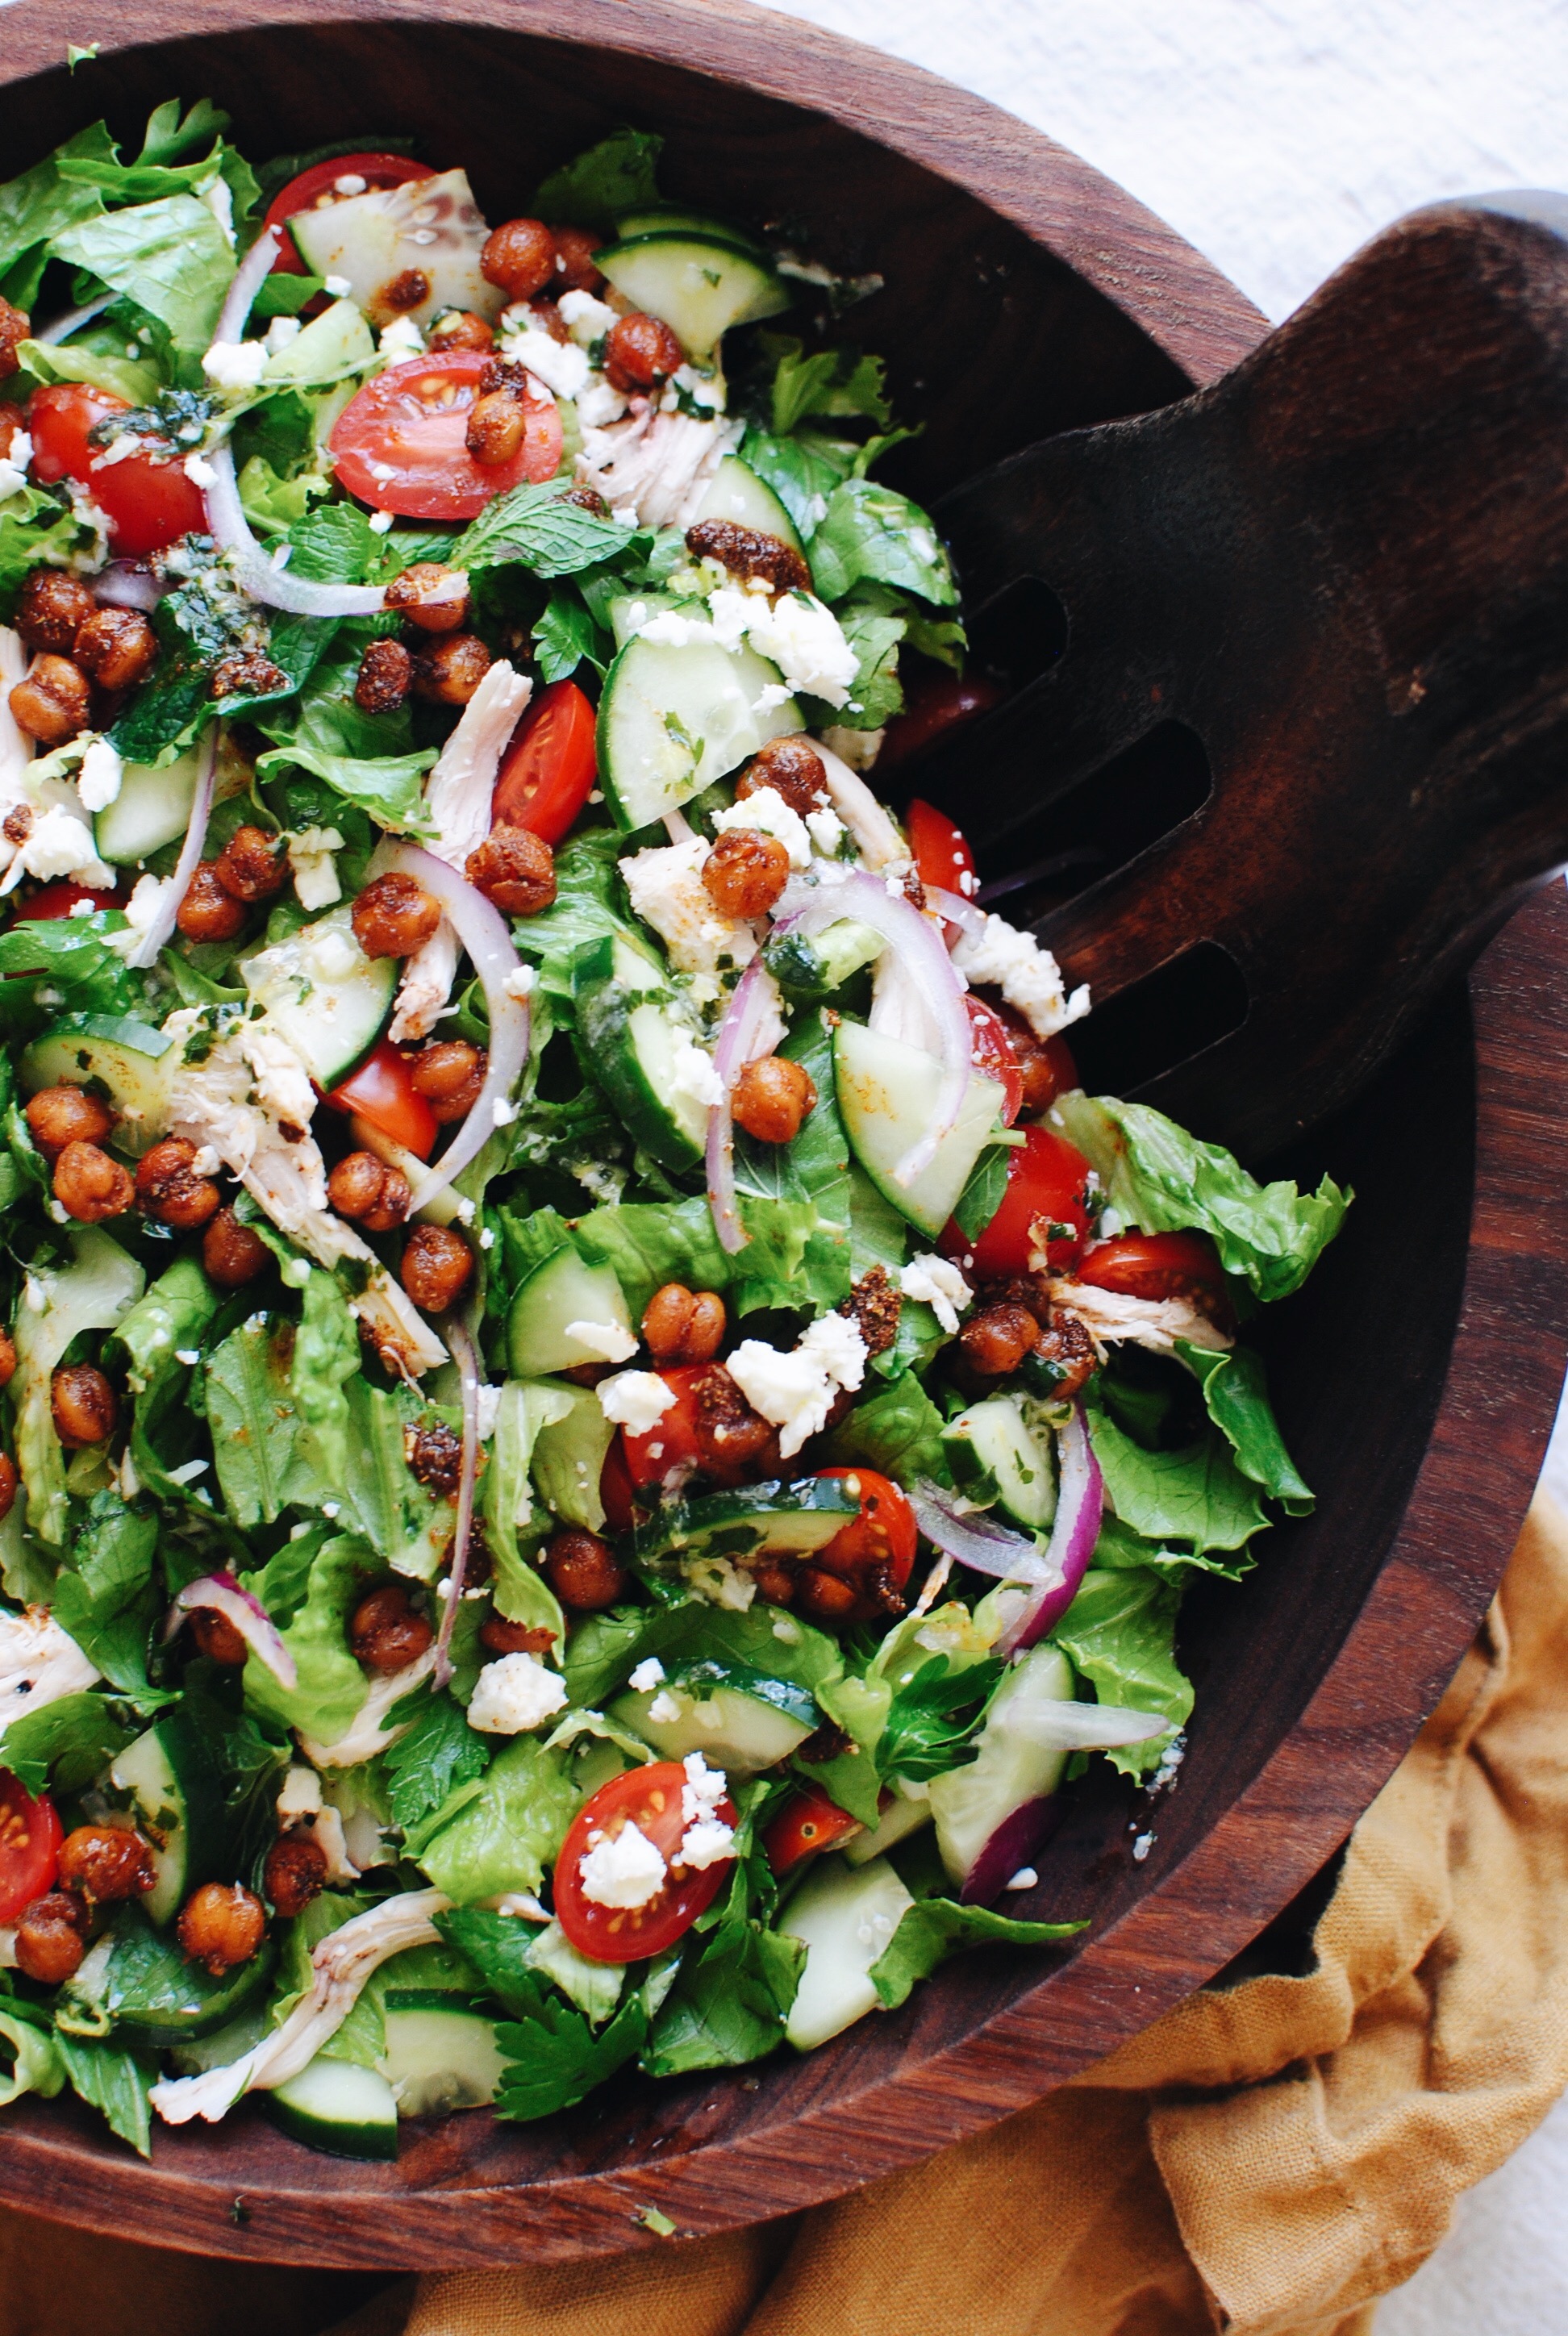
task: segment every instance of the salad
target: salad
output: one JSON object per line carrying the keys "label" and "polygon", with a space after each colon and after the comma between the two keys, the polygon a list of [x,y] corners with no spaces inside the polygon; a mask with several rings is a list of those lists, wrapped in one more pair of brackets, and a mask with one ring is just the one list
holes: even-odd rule
{"label": "salad", "polygon": [[483,2105],[515,2121],[568,2107],[632,2063],[656,2078],[819,2046],[974,1945],[1047,1950],[1066,1937],[1035,1868],[1070,1780],[1101,1758],[1128,1777],[1134,1856],[1146,1854],[1193,1698],[1175,1647],[1183,1588],[1200,1573],[1239,1581],[1270,1518],[1311,1505],[1276,1427],[1248,1320],[1297,1289],[1343,1218],[1345,1193],[1268,1185],[1147,1107],[1083,1092],[1065,1034],[1090,1006],[1030,936],[987,910],[963,833],[933,806],[877,791],[914,745],[976,704],[953,574],[930,518],[874,473],[900,441],[880,361],[838,336],[838,316],[877,287],[659,193],[657,138],[625,130],[551,175],[518,219],[482,219],[462,168],[360,144],[251,168],[209,104],[160,106],[132,156],[99,124],[0,189],[0,2103],[71,2087],[143,2153],[154,2121],[219,2120],[250,2093],[299,2141],[347,2155],[394,2156],[399,2118]]}

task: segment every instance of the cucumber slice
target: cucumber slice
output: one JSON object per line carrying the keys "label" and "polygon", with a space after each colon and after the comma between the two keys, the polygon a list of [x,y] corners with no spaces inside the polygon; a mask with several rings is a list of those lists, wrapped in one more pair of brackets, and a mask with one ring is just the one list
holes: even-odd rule
{"label": "cucumber slice", "polygon": [[276,1945],[268,1938],[250,1961],[214,1979],[202,1966],[188,1960],[173,1935],[152,1929],[141,1905],[126,1905],[116,1912],[110,1956],[93,1989],[93,1999],[112,2019],[115,2041],[131,2049],[157,2050],[201,2039],[230,2026],[239,2015],[266,1992],[277,1959]]}
{"label": "cucumber slice", "polygon": [[968,1407],[950,1423],[943,1435],[954,1478],[962,1489],[979,1490],[988,1481],[995,1487],[1000,1512],[1027,1531],[1042,1531],[1050,1527],[1056,1514],[1057,1490],[1054,1447],[1048,1435],[1035,1431],[1028,1414],[1034,1409],[1016,1396],[1001,1395]]}
{"label": "cucumber slice", "polygon": [[720,462],[696,511],[695,521],[723,519],[775,536],[797,550],[803,550],[795,527],[782,501],[751,467],[738,457],[730,454]]}
{"label": "cucumber slice", "polygon": [[180,1056],[172,1039],[160,1029],[132,1017],[85,1014],[61,1017],[24,1053],[20,1066],[21,1084],[29,1095],[56,1084],[102,1087],[119,1116],[114,1141],[133,1154],[145,1151],[167,1124],[170,1090]]}
{"label": "cucumber slice", "polygon": [[193,1888],[209,1880],[222,1878],[225,1841],[223,1780],[201,1736],[181,1706],[175,1706],[115,1758],[110,1773],[112,1786],[131,1795],[137,1826],[151,1844],[156,1878],[153,1889],[141,1902],[150,1921],[160,1928],[171,1921]]}
{"label": "cucumber slice", "polygon": [[352,930],[352,904],[345,901],[287,938],[240,960],[239,970],[251,1000],[264,1007],[269,1025],[294,1047],[318,1086],[329,1090],[375,1046],[390,1016],[399,975],[399,961],[391,958],[373,959],[365,956]]}
{"label": "cucumber slice", "polygon": [[407,1992],[387,1999],[385,2015],[386,2050],[379,2067],[394,2095],[400,2117],[440,2115],[488,2104],[496,2096],[507,2064],[496,2040],[494,2022],[451,1997],[433,1992]]}
{"label": "cucumber slice", "polygon": [[678,229],[671,232],[643,233],[597,252],[594,262],[612,285],[639,309],[670,325],[690,358],[707,359],[727,328],[778,314],[790,305],[791,293],[765,260],[730,242]]}
{"label": "cucumber slice", "polygon": [[[353,301],[375,325],[382,327],[402,314],[423,325],[448,307],[477,313],[492,323],[506,302],[505,293],[484,279],[480,259],[489,231],[462,170],[454,170],[299,213],[287,222],[296,244],[314,274],[346,279]],[[390,287],[414,272],[423,277],[428,288],[424,297],[411,307],[385,297]]]}
{"label": "cucumber slice", "polygon": [[200,757],[194,748],[163,768],[131,764],[124,766],[117,798],[96,815],[93,824],[95,846],[101,858],[117,864],[134,864],[186,834],[195,795]]}
{"label": "cucumber slice", "polygon": [[842,1854],[850,1866],[860,1867],[889,1851],[931,1821],[932,1813],[929,1798],[911,1799],[897,1790],[897,1780],[893,1781],[895,1796],[890,1806],[881,1814],[876,1825],[851,1838],[844,1845]]}
{"label": "cucumber slice", "polygon": [[[736,1664],[703,1660],[681,1665],[657,1689],[624,1693],[611,1704],[608,1716],[639,1734],[665,1757],[678,1759],[694,1751],[701,1751],[714,1765],[736,1773],[752,1774],[788,1757],[819,1726],[821,1717],[814,1700],[803,1688]],[[662,1714],[673,1704],[673,1717],[652,1717],[656,1704]]]}
{"label": "cucumber slice", "polygon": [[[636,1139],[659,1163],[676,1173],[694,1166],[702,1159],[707,1127],[707,1107],[680,1085],[678,1072],[690,1036],[670,1013],[663,973],[621,942],[607,937],[580,954],[575,968],[574,998],[579,1051],[585,1071],[600,1085]],[[649,996],[650,976],[659,983],[657,994]]]}
{"label": "cucumber slice", "polygon": [[[307,325],[297,336],[268,358],[263,378],[268,384],[284,382],[318,384],[334,381],[368,366],[375,357],[375,344],[358,307],[349,299],[340,299]],[[318,442],[325,434],[317,423]]]}
{"label": "cucumber slice", "polygon": [[727,245],[762,258],[765,248],[755,239],[726,221],[676,206],[652,205],[627,215],[617,222],[618,238],[623,242],[652,234],[683,232]]}
{"label": "cucumber slice", "polygon": [[1055,1792],[1066,1762],[1067,1754],[1045,1748],[1008,1725],[1008,1715],[1025,1710],[1031,1702],[1073,1700],[1075,1689],[1072,1669],[1058,1649],[1047,1644],[1031,1650],[1007,1675],[989,1708],[974,1760],[933,1779],[929,1789],[940,1850],[950,1878],[961,1887],[989,1840],[1010,1816]]}
{"label": "cucumber slice", "polygon": [[891,1203],[929,1237],[936,1238],[949,1220],[999,1113],[1004,1095],[998,1083],[975,1074],[953,1126],[940,1143],[930,1164],[907,1186],[898,1183],[894,1171],[931,1121],[943,1075],[938,1059],[925,1051],[846,1020],[833,1033],[837,1097],[851,1145],[872,1183]]}
{"label": "cucumber slice", "polygon": [[274,2121],[291,2137],[320,2152],[344,2157],[390,2160],[397,2156],[397,2103],[390,2082],[375,2070],[319,2055],[297,2076],[263,2096]]}
{"label": "cucumber slice", "polygon": [[803,2051],[813,2049],[881,2005],[869,1972],[885,1952],[914,1900],[891,1864],[878,1857],[856,1868],[835,1856],[819,1860],[779,1922],[779,1931],[803,1942],[808,1953],[784,2031],[789,2041]]}
{"label": "cucumber slice", "polygon": [[653,823],[739,765],[772,738],[803,729],[803,717],[794,697],[756,710],[764,690],[781,686],[777,669],[746,646],[729,651],[701,638],[677,646],[638,637],[618,652],[607,677],[597,720],[598,756],[607,800],[618,823],[628,832]]}
{"label": "cucumber slice", "polygon": [[511,1375],[530,1379],[604,1360],[604,1357],[568,1334],[568,1324],[578,1321],[616,1326],[630,1333],[632,1326],[619,1282],[609,1266],[589,1266],[573,1247],[555,1251],[520,1285],[508,1319],[508,1348]]}
{"label": "cucumber slice", "polygon": [[843,1478],[813,1476],[790,1481],[773,1481],[670,1504],[628,1537],[632,1562],[639,1568],[664,1572],[704,1560],[753,1556],[765,1550],[802,1553],[820,1548],[859,1513],[858,1495],[850,1494]]}
{"label": "cucumber slice", "polygon": [[872,927],[846,918],[812,938],[793,932],[769,939],[763,952],[768,969],[791,1001],[807,1005],[820,1003],[836,992],[855,973],[878,959],[886,945],[883,937]]}

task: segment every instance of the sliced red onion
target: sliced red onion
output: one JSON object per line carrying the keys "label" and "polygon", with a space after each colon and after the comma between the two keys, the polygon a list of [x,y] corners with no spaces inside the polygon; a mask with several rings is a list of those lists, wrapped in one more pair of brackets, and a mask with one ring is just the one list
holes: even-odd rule
{"label": "sliced red onion", "polygon": [[108,308],[119,296],[111,292],[93,302],[65,313],[33,333],[32,337],[41,345],[53,346],[61,345],[73,333],[91,322]]}
{"label": "sliced red onion", "polygon": [[994,1722],[1000,1730],[1048,1751],[1104,1750],[1147,1741],[1171,1732],[1173,1724],[1166,1717],[1127,1707],[1063,1699],[1024,1702],[1003,1708]]}
{"label": "sliced red onion", "polygon": [[257,1657],[287,1689],[293,1690],[298,1683],[295,1660],[263,1605],[226,1572],[197,1579],[177,1592],[165,1621],[163,1638],[171,1640],[190,1613],[200,1609],[216,1611],[231,1624]]}
{"label": "sliced red onion", "polygon": [[1021,1805],[1008,1815],[987,1840],[965,1878],[959,1893],[962,1904],[990,1905],[1019,1870],[1031,1865],[1059,1822],[1063,1813],[1060,1796],[1054,1793]]}
{"label": "sliced red onion", "polygon": [[908,1494],[920,1531],[934,1545],[971,1570],[994,1579],[1042,1588],[1055,1587],[1058,1578],[1032,1538],[1003,1526],[983,1513],[959,1508],[959,1496],[923,1479]]}
{"label": "sliced red onion", "polygon": [[1003,1657],[1035,1645],[1066,1611],[1079,1587],[1099,1534],[1104,1513],[1104,1484],[1081,1404],[1075,1404],[1071,1418],[1057,1432],[1059,1466],[1058,1503],[1051,1536],[1041,1562],[1049,1577],[1030,1593],[1022,1608],[1007,1625],[995,1649]]}
{"label": "sliced red onion", "polygon": [[440,1158],[429,1167],[411,1197],[411,1214],[427,1206],[479,1153],[496,1126],[504,1123],[511,1093],[528,1063],[531,1018],[526,998],[514,996],[507,986],[521,967],[503,919],[492,904],[441,859],[410,841],[387,837],[378,848],[372,864],[372,873],[398,872],[411,877],[437,900],[473,965],[484,992],[491,1028],[486,1076],[473,1105]]}
{"label": "sliced red onion", "polygon": [[463,1591],[472,1534],[479,1453],[479,1395],[482,1365],[468,1329],[453,1319],[443,1325],[443,1333],[459,1373],[463,1422],[461,1465],[457,1500],[456,1524],[444,1605],[436,1642],[433,1680],[438,1692],[447,1685],[453,1674],[450,1646]]}
{"label": "sliced red onion", "polygon": [[976,940],[983,937],[987,921],[986,912],[970,900],[942,888],[927,885],[924,889],[928,905],[933,909],[947,921],[960,929],[968,939]]}
{"label": "sliced red onion", "polygon": [[921,1007],[938,1034],[942,1076],[930,1126],[893,1170],[895,1181],[907,1188],[930,1164],[941,1140],[951,1129],[964,1103],[971,1073],[971,1026],[964,1004],[964,989],[936,923],[911,906],[900,889],[890,892],[884,880],[857,870],[836,882],[813,881],[804,877],[793,878],[781,897],[775,915],[808,937],[850,917],[879,931],[893,949],[902,975],[916,988]]}
{"label": "sliced red onion", "polygon": [[164,882],[154,919],[127,962],[141,970],[151,968],[174,930],[179,909],[201,855],[214,801],[219,724],[210,723],[201,750],[190,816],[185,839],[174,872]]}
{"label": "sliced red onion", "polygon": [[144,613],[153,610],[169,588],[141,564],[127,561],[115,561],[92,580],[91,589],[99,605],[130,609]]}
{"label": "sliced red onion", "polygon": [[[736,1204],[734,1168],[733,1090],[743,1070],[765,1047],[758,1043],[770,1026],[776,1030],[771,980],[759,955],[745,970],[733,994],[716,1039],[713,1065],[724,1089],[723,1101],[709,1107],[706,1153],[707,1194],[716,1231],[721,1246],[730,1254],[737,1253],[749,1241]],[[767,1044],[777,1043],[770,1032]]]}
{"label": "sliced red onion", "polygon": [[212,339],[212,346],[232,345],[242,339],[251,308],[264,281],[271,271],[280,248],[282,229],[275,226],[265,226],[239,266],[219,315]]}

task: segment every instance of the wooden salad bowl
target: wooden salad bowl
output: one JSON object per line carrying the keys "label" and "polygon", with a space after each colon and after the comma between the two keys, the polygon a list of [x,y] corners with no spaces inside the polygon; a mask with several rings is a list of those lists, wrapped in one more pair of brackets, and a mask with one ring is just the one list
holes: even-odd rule
{"label": "wooden salad bowl", "polygon": [[[1557,883],[1535,893],[1355,1106],[1271,1170],[1353,1183],[1358,1202],[1310,1283],[1264,1330],[1281,1421],[1320,1503],[1312,1517],[1276,1527],[1251,1579],[1190,1593],[1182,1640],[1199,1698],[1178,1788],[1154,1802],[1109,1776],[1079,1787],[1042,1865],[1041,1909],[1090,1923],[1070,1952],[972,1954],[816,2054],[658,2084],[629,2076],[567,2116],[520,2128],[477,2111],[408,2127],[395,2166],[336,2161],[294,2146],[247,2104],[219,2127],[159,2128],[146,2165],[74,2103],[23,2101],[0,2117],[0,2195],[52,2218],[202,2253],[375,2269],[569,2257],[648,2244],[650,2208],[689,2235],[750,2224],[831,2198],[1006,2117],[1084,2068],[1227,1966],[1325,1865],[1430,1713],[1487,1605],[1526,1508],[1554,1413],[1567,1329],[1568,898]],[[464,163],[490,218],[514,216],[546,170],[624,121],[665,131],[670,195],[769,221],[842,272],[886,278],[852,328],[888,358],[897,407],[925,424],[892,474],[925,500],[1040,435],[1162,405],[1228,370],[1264,333],[1264,318],[1181,238],[1075,157],[980,100],[869,51],[734,0],[126,0],[91,15],[102,54],[68,73],[64,52],[84,25],[77,0],[18,0],[0,20],[0,151],[6,177],[102,112],[126,135],[168,94],[212,95],[256,156],[355,135],[414,134],[433,160]]]}

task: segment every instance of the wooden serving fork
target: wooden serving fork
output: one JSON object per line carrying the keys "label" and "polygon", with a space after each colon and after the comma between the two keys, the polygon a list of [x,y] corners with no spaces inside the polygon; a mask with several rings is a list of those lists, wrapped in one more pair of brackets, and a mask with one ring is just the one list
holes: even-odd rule
{"label": "wooden serving fork", "polygon": [[[1344,1103],[1527,891],[1568,860],[1568,199],[1532,193],[1446,204],[1416,213],[1377,238],[1226,378],[1168,409],[1042,442],[966,483],[938,507],[979,631],[1036,579],[1066,611],[1066,643],[1056,661],[991,714],[950,735],[910,774],[912,786],[963,824],[994,893],[1142,753],[1156,730],[1213,774],[1206,801],[1075,898],[1035,916],[1034,931],[1096,1001],[1085,1034],[1144,1016],[1166,1035],[1166,1053],[1138,1093],[1202,1133],[1256,1159]],[[1201,990],[1224,1035],[1185,1020],[1170,1000]],[[1225,978],[1181,988],[1199,963]]]}

